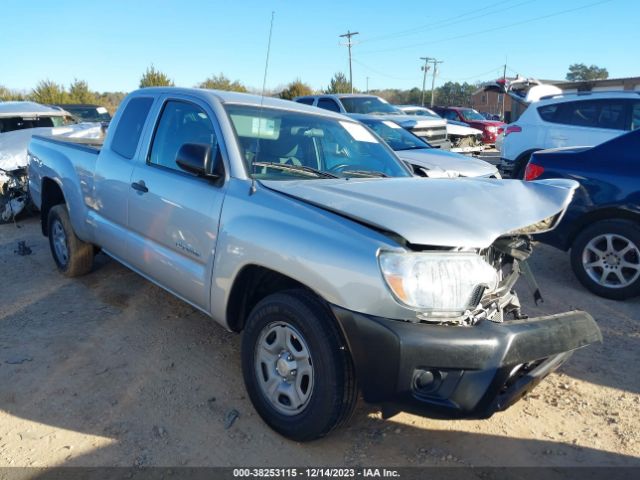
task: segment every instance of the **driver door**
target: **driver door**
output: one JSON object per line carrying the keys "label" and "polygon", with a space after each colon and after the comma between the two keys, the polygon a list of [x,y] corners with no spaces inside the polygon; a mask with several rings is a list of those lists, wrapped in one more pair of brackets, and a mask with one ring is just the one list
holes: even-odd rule
{"label": "driver door", "polygon": [[131,246],[133,266],[153,280],[195,306],[208,312],[210,308],[209,299],[211,276],[225,186],[223,177],[215,182],[183,171],[176,163],[176,156],[179,149],[185,143],[209,144],[215,153],[220,135],[212,111],[208,106],[190,98],[178,97],[165,97],[146,157],[135,166],[128,195],[129,201],[129,228],[133,235]]}

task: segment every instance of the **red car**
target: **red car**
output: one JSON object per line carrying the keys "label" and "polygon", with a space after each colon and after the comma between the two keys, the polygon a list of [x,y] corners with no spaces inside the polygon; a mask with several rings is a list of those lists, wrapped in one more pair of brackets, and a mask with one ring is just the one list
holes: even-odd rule
{"label": "red car", "polygon": [[439,115],[448,120],[461,122],[479,130],[483,132],[482,140],[485,145],[495,145],[497,137],[503,131],[505,123],[499,121],[487,120],[478,112],[472,108],[462,107],[435,107],[434,109]]}

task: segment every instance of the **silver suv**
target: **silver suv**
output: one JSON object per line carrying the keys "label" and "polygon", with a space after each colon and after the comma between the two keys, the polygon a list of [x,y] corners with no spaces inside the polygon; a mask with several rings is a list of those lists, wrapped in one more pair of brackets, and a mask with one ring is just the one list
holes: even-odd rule
{"label": "silver suv", "polygon": [[321,94],[294,98],[295,102],[315,106],[327,110],[348,115],[355,114],[362,114],[377,115],[383,120],[392,121],[429,143],[432,147],[450,149],[451,145],[447,136],[447,121],[440,119],[435,119],[411,116],[406,114],[380,97],[372,95],[360,94]]}

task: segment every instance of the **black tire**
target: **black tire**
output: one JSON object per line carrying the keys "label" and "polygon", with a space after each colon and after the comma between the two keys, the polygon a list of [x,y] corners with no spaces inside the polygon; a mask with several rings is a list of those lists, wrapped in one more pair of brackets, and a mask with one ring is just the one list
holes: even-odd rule
{"label": "black tire", "polygon": [[[640,276],[633,272],[637,269],[624,267],[618,263],[623,261],[633,265],[637,263],[640,269],[640,224],[625,220],[603,220],[587,227],[578,234],[573,243],[570,256],[572,268],[579,281],[589,290],[597,295],[610,299],[621,300],[640,295]],[[586,247],[594,240],[598,250],[604,251],[607,244],[606,237],[598,241],[599,237],[610,234],[614,235],[612,253],[599,256],[594,251]],[[584,264],[593,262],[601,262],[603,266],[597,266],[587,269]],[[633,247],[623,255],[617,254],[625,248],[625,242]],[[618,276],[618,271],[629,283],[625,287]],[[605,274],[605,278],[599,282],[592,277]]]}
{"label": "black tire", "polygon": [[[252,403],[263,420],[276,431],[287,438],[297,441],[310,441],[324,436],[347,421],[351,416],[357,400],[357,389],[352,361],[336,323],[327,306],[314,295],[300,288],[270,295],[257,304],[250,314],[242,336],[242,366],[245,385]],[[285,414],[277,409],[282,405],[277,405],[267,397],[260,383],[265,367],[257,368],[262,358],[257,356],[259,342],[274,324],[287,324],[300,333],[302,342],[309,350],[312,366],[312,387],[307,402],[297,410]],[[274,377],[278,374],[273,363]],[[277,383],[285,381],[277,377]]]}
{"label": "black tire", "polygon": [[[83,275],[89,272],[93,266],[94,250],[94,246],[79,239],[73,230],[67,210],[66,205],[61,204],[53,206],[49,211],[47,221],[49,244],[53,258],[59,271],[68,277],[74,277]],[[56,248],[56,241],[61,241],[66,249],[66,255],[61,252],[60,248]]]}
{"label": "black tire", "polygon": [[519,158],[516,162],[511,178],[514,179],[524,180],[527,165],[531,157],[531,153],[528,153]]}

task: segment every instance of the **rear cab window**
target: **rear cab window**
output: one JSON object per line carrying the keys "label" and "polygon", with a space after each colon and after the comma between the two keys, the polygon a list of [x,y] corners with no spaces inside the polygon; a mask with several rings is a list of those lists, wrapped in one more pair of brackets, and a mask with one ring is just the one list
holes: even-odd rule
{"label": "rear cab window", "polygon": [[308,105],[312,105],[314,101],[314,98],[312,97],[306,97],[302,98],[296,99],[296,102]]}
{"label": "rear cab window", "polygon": [[145,124],[148,114],[153,103],[153,97],[137,97],[132,99],[128,102],[122,115],[118,122],[111,145],[111,150],[123,157],[129,159],[133,158],[137,149],[143,128]]}
{"label": "rear cab window", "polygon": [[317,103],[317,107],[327,110],[335,112],[340,112],[340,108],[338,104],[332,99],[328,98],[320,98]]}

